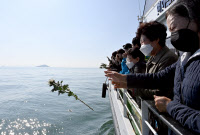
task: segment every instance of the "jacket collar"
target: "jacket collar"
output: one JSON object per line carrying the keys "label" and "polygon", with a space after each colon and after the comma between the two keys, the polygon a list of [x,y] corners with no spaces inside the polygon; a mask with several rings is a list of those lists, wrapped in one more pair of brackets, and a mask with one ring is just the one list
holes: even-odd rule
{"label": "jacket collar", "polygon": [[197,57],[200,56],[200,49],[198,49],[188,60],[188,62],[192,60],[192,59]]}
{"label": "jacket collar", "polygon": [[155,65],[156,64],[157,64],[164,54],[169,51],[169,48],[166,46],[164,46],[155,56],[151,56],[148,62],[149,64],[149,62]]}
{"label": "jacket collar", "polygon": [[200,57],[200,49],[198,49],[192,56],[191,52],[187,52],[183,53],[181,57],[180,58],[180,65],[183,67],[187,65],[196,58]]}

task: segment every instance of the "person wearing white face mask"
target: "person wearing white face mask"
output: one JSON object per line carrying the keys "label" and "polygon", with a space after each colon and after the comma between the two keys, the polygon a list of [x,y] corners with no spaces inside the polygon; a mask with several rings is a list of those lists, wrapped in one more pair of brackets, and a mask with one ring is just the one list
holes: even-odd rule
{"label": "person wearing white face mask", "polygon": [[121,64],[121,69],[123,69],[119,72],[122,74],[128,74],[129,72],[129,70],[126,64],[126,60],[127,54],[126,54],[129,49],[133,47],[132,46],[130,43],[126,43],[128,44],[123,45],[124,51],[125,51],[122,55],[123,58]]}
{"label": "person wearing white face mask", "polygon": [[131,48],[127,53],[127,60],[126,64],[130,71],[130,73],[145,73],[146,67],[145,57],[143,53],[138,49],[140,48]]}
{"label": "person wearing white face mask", "polygon": [[[178,60],[178,56],[174,53],[165,45],[167,33],[166,32],[166,27],[162,24],[156,21],[151,21],[153,22],[143,23],[139,26],[139,27],[137,31],[137,36],[140,37],[140,41],[141,45],[140,51],[146,56],[150,56],[146,64],[146,73],[155,73],[159,71],[164,69],[174,63]],[[157,89],[153,90],[147,89],[143,89],[139,91],[136,92],[136,95],[140,96],[145,99],[154,99],[153,95],[166,96],[170,98],[174,97],[173,96],[173,88],[170,89],[162,90]]]}
{"label": "person wearing white face mask", "polygon": [[140,37],[141,48],[140,49],[142,53],[146,56],[150,56],[149,60],[147,62],[147,66],[146,73],[154,73],[159,71],[172,64],[176,62],[178,58],[174,53],[170,51],[168,47],[165,45],[167,33],[166,32],[166,27],[162,24],[156,21],[151,21],[153,22],[143,23],[139,26],[139,27],[137,31],[137,36]]}
{"label": "person wearing white face mask", "polygon": [[[132,48],[128,50],[127,55],[127,60],[126,64],[129,69],[130,73],[128,74],[141,73],[145,73],[146,67],[146,63],[144,54],[138,49],[140,48]],[[135,96],[135,91],[137,91],[137,89],[133,88],[135,89],[130,89],[131,91],[131,95],[136,101],[138,105],[140,105],[140,101],[141,102],[139,97],[137,96]]]}
{"label": "person wearing white face mask", "polygon": [[157,73],[148,74],[123,75],[112,72],[106,71],[106,76],[110,77],[114,83],[115,88],[146,88],[150,89],[161,88],[174,87],[174,95],[173,100],[163,96],[154,96],[155,104],[157,109],[161,112],[165,112],[169,114],[173,118],[179,122],[182,126],[191,130],[197,134],[200,134],[200,93],[200,43],[200,0],[177,0],[175,4],[168,10],[166,15],[168,27],[171,33],[171,42],[174,47],[178,50],[185,52],[176,63],[172,65]]}
{"label": "person wearing white face mask", "polygon": [[[146,64],[146,72],[144,73],[155,73],[164,69],[174,63],[178,60],[178,56],[177,56],[171,51],[169,49],[165,44],[167,35],[166,31],[166,27],[162,24],[156,21],[146,23],[142,23],[139,27],[137,31],[137,36],[140,37],[141,48],[140,49],[143,54],[148,58],[148,60]],[[146,100],[152,100],[154,99],[154,95],[161,96],[165,96],[171,99],[172,99],[173,95],[173,87],[169,88],[155,89],[146,89],[138,88],[134,90],[134,94],[136,98],[136,102],[138,103],[139,107],[141,107],[141,100],[139,97]],[[167,128],[161,121],[157,121],[158,125],[161,125],[159,130],[159,134],[163,133],[167,133]],[[151,123],[152,121],[152,124],[154,120],[153,120],[149,117]],[[154,116],[150,112],[149,116],[150,116]]]}

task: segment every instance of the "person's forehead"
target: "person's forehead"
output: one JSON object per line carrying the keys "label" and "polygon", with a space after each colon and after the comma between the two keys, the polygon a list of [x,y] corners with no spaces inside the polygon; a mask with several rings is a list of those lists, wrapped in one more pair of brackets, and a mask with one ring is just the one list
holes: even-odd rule
{"label": "person's forehead", "polygon": [[188,21],[188,19],[184,17],[182,17],[178,15],[174,14],[175,15],[169,15],[167,18],[167,24],[170,25],[174,24],[181,25]]}
{"label": "person's forehead", "polygon": [[148,40],[148,39],[145,35],[141,35],[140,42],[142,42]]}
{"label": "person's forehead", "polygon": [[171,22],[169,21],[174,21],[174,18],[177,16],[175,15],[168,15],[167,20],[167,21]]}
{"label": "person's forehead", "polygon": [[127,58],[131,59],[133,57],[131,55],[127,55]]}
{"label": "person's forehead", "polygon": [[146,36],[145,35],[141,35],[140,41],[141,40],[147,39],[146,38]]}

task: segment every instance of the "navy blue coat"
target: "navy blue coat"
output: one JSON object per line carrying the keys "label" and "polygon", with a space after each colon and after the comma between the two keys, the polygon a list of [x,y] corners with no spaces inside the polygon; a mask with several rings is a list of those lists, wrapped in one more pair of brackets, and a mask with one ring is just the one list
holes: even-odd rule
{"label": "navy blue coat", "polygon": [[[200,48],[187,62],[185,66],[181,66],[181,59],[180,59],[174,64],[159,72],[152,74],[140,74],[128,75],[127,78],[127,87],[130,88],[145,88],[150,89],[169,88],[174,86],[174,97],[172,101],[167,105],[167,112],[175,119],[184,126],[198,133],[200,133]],[[183,73],[183,69],[185,69],[184,71]]]}

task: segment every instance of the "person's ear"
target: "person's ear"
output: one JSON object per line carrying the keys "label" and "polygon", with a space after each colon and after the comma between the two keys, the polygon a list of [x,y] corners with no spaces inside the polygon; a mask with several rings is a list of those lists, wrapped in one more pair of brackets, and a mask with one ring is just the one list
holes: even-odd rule
{"label": "person's ear", "polygon": [[151,41],[151,46],[154,47],[158,45],[159,45],[160,38],[159,40],[159,38],[157,39],[152,42]]}
{"label": "person's ear", "polygon": [[159,40],[159,37],[156,41],[155,39],[155,44],[158,45],[159,45],[160,38]]}
{"label": "person's ear", "polygon": [[138,56],[136,59],[138,63],[140,59],[140,58]]}

